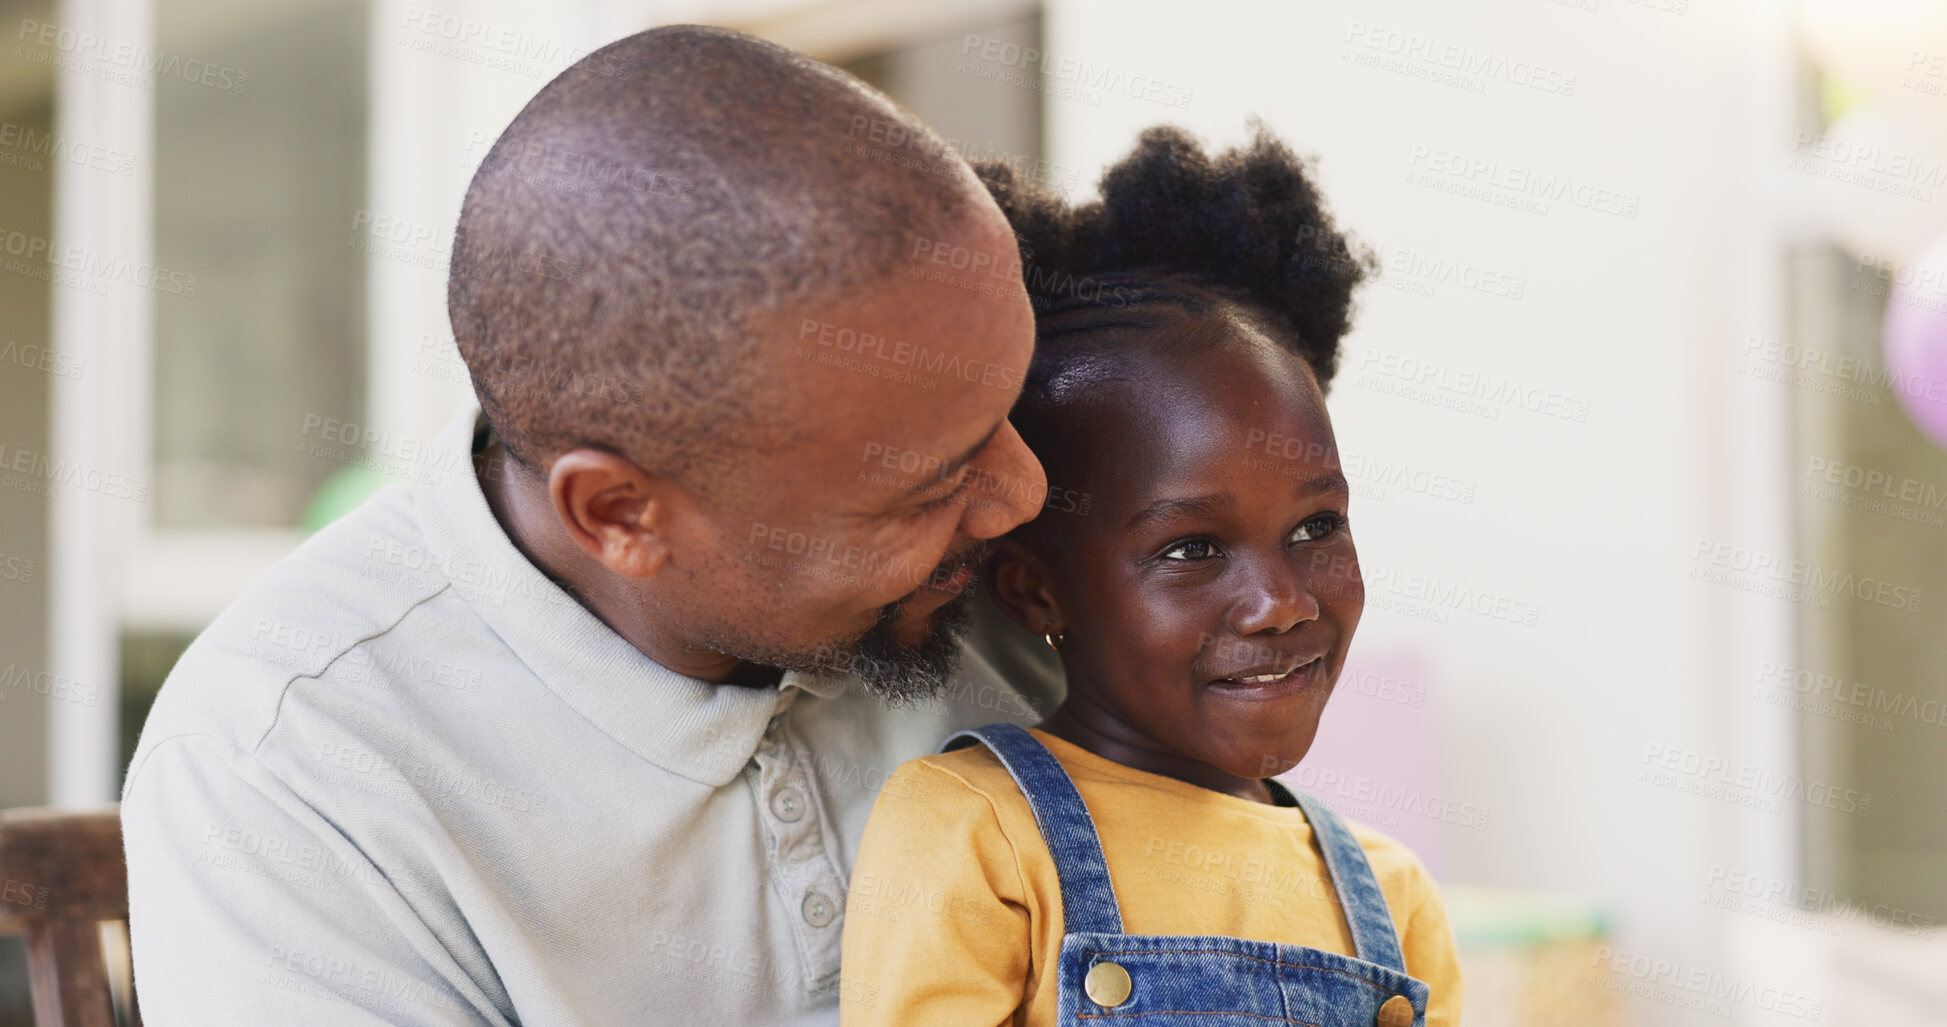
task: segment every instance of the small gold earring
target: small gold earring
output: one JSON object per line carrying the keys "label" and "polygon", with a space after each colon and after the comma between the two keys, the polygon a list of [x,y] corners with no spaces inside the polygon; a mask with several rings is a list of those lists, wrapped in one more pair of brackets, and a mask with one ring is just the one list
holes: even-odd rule
{"label": "small gold earring", "polygon": [[1060,650],[1062,645],[1065,641],[1065,633],[1056,633],[1054,634],[1044,634],[1044,639],[1050,648],[1056,650]]}

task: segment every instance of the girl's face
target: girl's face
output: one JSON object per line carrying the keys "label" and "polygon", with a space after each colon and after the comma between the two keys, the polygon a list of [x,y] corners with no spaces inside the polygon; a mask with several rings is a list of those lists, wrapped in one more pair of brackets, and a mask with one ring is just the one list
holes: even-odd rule
{"label": "girl's face", "polygon": [[[1069,685],[1068,712],[1162,770],[1183,759],[1243,780],[1271,776],[1295,766],[1308,750],[1362,612],[1364,591],[1346,515],[1349,495],[1321,391],[1306,362],[1253,331],[1237,329],[1216,347],[1193,353],[1134,357],[1124,378],[1094,391],[1072,418],[1063,409],[1065,463],[1091,498],[1086,516],[1046,514],[1001,561],[1021,561],[1012,576],[996,567],[998,597],[1030,631],[1059,628]],[[1046,608],[1009,600],[1005,593],[1030,577]]]}

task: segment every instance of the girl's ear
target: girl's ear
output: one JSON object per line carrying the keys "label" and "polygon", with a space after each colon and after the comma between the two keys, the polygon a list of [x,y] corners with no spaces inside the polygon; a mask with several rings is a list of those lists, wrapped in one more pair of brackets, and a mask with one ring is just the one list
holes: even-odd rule
{"label": "girl's ear", "polygon": [[1034,553],[1012,536],[1001,538],[988,564],[987,575],[993,601],[1011,619],[1029,632],[1039,635],[1063,633],[1066,624],[1051,589],[1052,575],[1045,563]]}

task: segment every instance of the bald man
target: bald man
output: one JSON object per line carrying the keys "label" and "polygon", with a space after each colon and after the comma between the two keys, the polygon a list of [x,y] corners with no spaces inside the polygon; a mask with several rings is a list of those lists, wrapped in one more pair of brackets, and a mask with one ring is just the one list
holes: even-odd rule
{"label": "bald man", "polygon": [[[1007,420],[1032,352],[1033,322],[1009,225],[963,163],[926,127],[854,79],[788,51],[730,32],[680,26],[637,34],[594,53],[542,89],[499,138],[471,183],[456,232],[448,299],[456,339],[481,403],[447,428],[420,484],[391,488],[321,532],[255,584],[193,644],[166,682],[140,740],[123,793],[136,980],[149,1024],[828,1024],[872,994],[839,994],[839,944],[854,846],[886,775],[964,725],[1038,721],[1055,687],[1048,664],[966,640],[975,568],[991,540],[1037,514],[1049,494],[1041,469]],[[877,896],[918,916],[954,915],[951,896]]]}

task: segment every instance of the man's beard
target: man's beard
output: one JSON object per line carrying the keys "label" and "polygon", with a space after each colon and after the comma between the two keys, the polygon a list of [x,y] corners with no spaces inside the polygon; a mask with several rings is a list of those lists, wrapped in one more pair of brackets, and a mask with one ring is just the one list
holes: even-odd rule
{"label": "man's beard", "polygon": [[[902,643],[897,636],[897,623],[917,592],[882,606],[873,625],[855,638],[832,642],[801,650],[778,649],[748,642],[725,644],[726,640],[711,644],[710,648],[753,664],[818,675],[856,675],[866,690],[892,706],[908,705],[940,696],[946,689],[950,677],[958,665],[961,644],[971,619],[971,605],[980,580],[972,577],[963,590],[934,611],[925,636],[913,644]],[[943,563],[928,579],[942,582],[963,566],[978,566],[988,550],[984,545],[964,558]]]}
{"label": "man's beard", "polygon": [[905,645],[896,639],[893,627],[907,600],[900,600],[883,607],[876,623],[854,645],[852,659],[842,668],[857,675],[866,689],[894,707],[940,696],[958,663],[961,643],[969,623],[974,592],[971,581],[966,589],[936,610],[928,633],[915,645]]}

